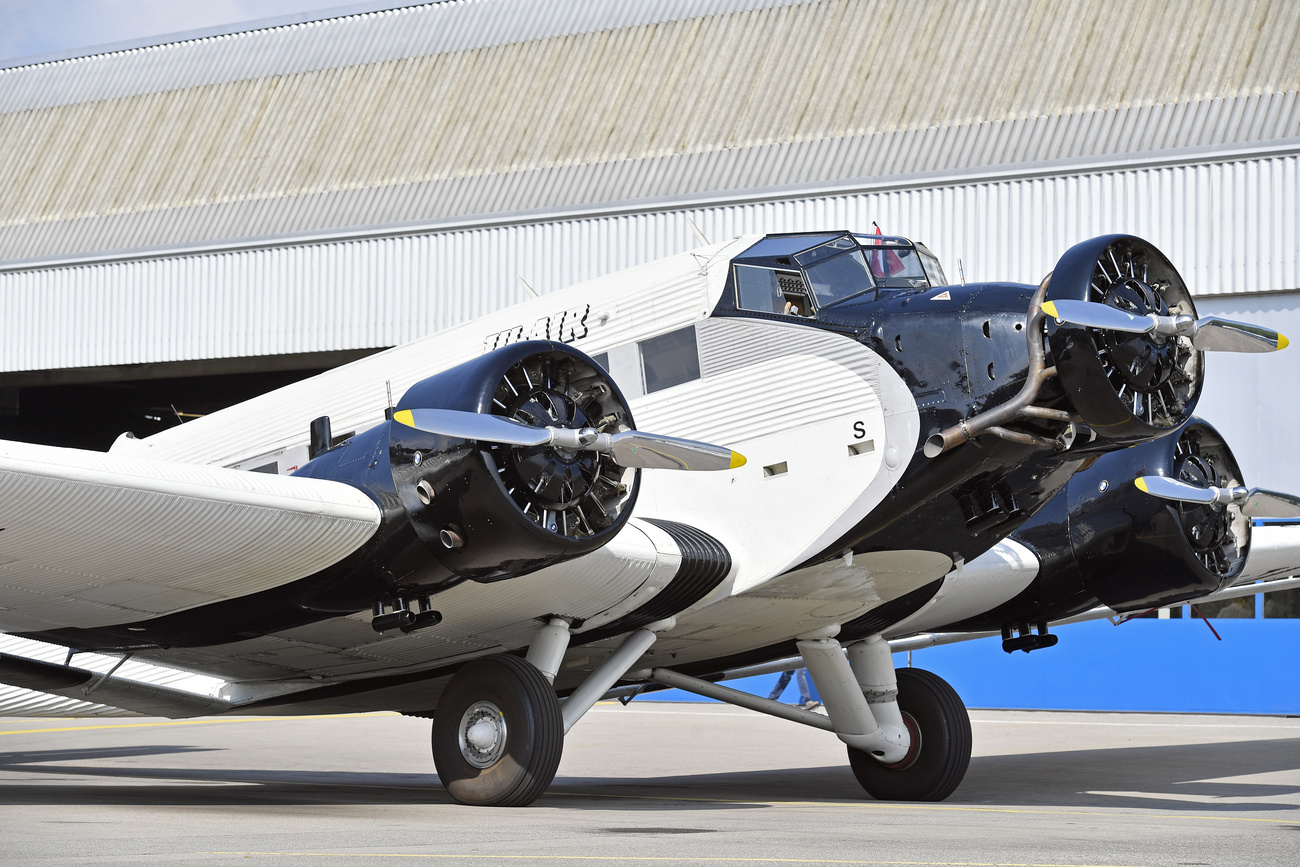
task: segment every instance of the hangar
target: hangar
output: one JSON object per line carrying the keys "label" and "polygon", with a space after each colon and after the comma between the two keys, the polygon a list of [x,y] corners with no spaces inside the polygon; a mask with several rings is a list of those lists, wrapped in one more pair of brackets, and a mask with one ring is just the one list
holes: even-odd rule
{"label": "hangar", "polygon": [[[1202,312],[1265,321],[1287,334],[1300,333],[1300,7],[1286,0],[1107,0],[1065,5],[1042,0],[973,4],[952,0],[693,0],[689,2],[570,0],[451,0],[418,5],[371,4],[335,18],[268,21],[242,30],[182,34],[91,53],[9,61],[0,78],[0,437],[103,448],[125,429],[143,436],[255,393],[571,283],[740,233],[872,226],[925,241],[954,277],[1037,281],[1076,240],[1124,231],[1151,239],[1181,268]],[[1287,352],[1263,361],[1214,358],[1201,412],[1227,435],[1250,482],[1300,492],[1300,464],[1291,454],[1300,408],[1277,391],[1300,374],[1300,357]]]}

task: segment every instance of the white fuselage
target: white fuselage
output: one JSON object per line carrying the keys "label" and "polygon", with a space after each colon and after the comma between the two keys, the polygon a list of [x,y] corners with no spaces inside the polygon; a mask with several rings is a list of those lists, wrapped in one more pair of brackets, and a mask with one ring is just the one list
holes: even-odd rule
{"label": "white fuselage", "polygon": [[[396,398],[417,382],[506,343],[527,339],[559,339],[599,359],[625,394],[638,429],[729,446],[747,457],[745,467],[706,474],[645,470],[633,519],[613,543],[592,555],[501,583],[459,585],[437,595],[442,625],[408,635],[371,631],[367,611],[244,641],[203,648],[149,651],[141,657],[223,677],[230,698],[273,695],[317,684],[396,670],[451,664],[477,655],[527,646],[540,616],[561,613],[584,622],[579,632],[610,622],[658,592],[671,578],[681,557],[672,539],[644,519],[665,519],[700,529],[722,543],[732,556],[732,571],[717,589],[678,617],[678,627],[662,637],[653,652],[681,661],[710,659],[762,647],[853,618],[947,574],[953,561],[941,551],[893,551],[825,559],[829,547],[879,505],[900,478],[915,453],[920,432],[917,407],[907,386],[876,354],[852,337],[778,318],[711,317],[725,286],[730,259],[759,239],[753,236],[687,253],[558,291],[283,388],[143,440],[121,437],[112,452],[169,461],[288,472],[305,462],[311,419],[329,415],[335,436],[381,424],[390,393]],[[697,366],[668,388],[644,342],[687,329],[694,340]],[[608,640],[571,649],[557,686],[593,668],[609,650]]]}

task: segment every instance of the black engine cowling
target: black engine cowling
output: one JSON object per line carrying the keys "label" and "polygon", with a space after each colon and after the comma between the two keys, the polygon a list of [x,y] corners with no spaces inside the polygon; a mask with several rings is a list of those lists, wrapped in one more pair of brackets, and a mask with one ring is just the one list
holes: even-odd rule
{"label": "black engine cowling", "polygon": [[[425,432],[393,422],[390,428],[390,462],[396,491],[414,529],[436,559],[455,575],[483,582],[513,577],[593,551],[612,539],[630,516],[638,488],[639,470],[620,467],[608,455],[593,451],[573,451],[552,446],[519,447],[454,438]],[[632,428],[632,417],[621,392],[593,360],[569,346],[542,340],[511,344],[415,384],[402,398],[396,410],[427,408],[495,414],[534,426],[589,427],[612,433]]]}
{"label": "black engine cowling", "polygon": [[1133,481],[1140,476],[1160,475],[1202,486],[1230,487],[1242,484],[1239,466],[1220,434],[1206,422],[1194,418],[1177,434],[1104,455],[1072,477],[1066,489],[1011,537],[1033,550],[1041,562],[1039,574],[1025,591],[1005,604],[962,625],[986,630],[1058,619],[1086,611],[1100,603],[1120,612],[1143,611],[1206,595],[1231,583],[1243,570],[1249,550],[1251,523],[1236,506],[1185,504],[1158,498],[1139,490]]}
{"label": "black engine cowling", "polygon": [[[1165,435],[1190,419],[1200,395],[1204,377],[1202,353],[1194,349],[1187,337],[1119,332],[1048,321],[1049,344],[1062,388],[1080,416],[1098,434],[1114,442],[1133,444]],[[1195,308],[1184,281],[1166,257],[1149,242],[1131,235],[1108,235],[1076,244],[1061,257],[1052,273],[1048,300],[1075,300],[1106,304],[1137,316],[1181,314],[1196,316]]]}

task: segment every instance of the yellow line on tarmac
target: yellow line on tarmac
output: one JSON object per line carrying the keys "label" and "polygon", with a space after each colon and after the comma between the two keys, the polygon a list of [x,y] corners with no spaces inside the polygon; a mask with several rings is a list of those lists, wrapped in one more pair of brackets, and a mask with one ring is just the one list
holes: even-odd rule
{"label": "yellow line on tarmac", "polygon": [[204,725],[234,723],[290,721],[316,719],[335,719],[353,717],[388,715],[398,715],[390,712],[369,714],[346,714],[299,716],[259,717],[223,717],[186,720],[173,720],[143,723],[127,723],[50,727],[31,729],[9,730],[0,730],[0,735],[39,734],[86,731],[91,730]]}
{"label": "yellow line on tarmac", "polygon": [[875,867],[1139,867],[1139,865],[1093,865],[1032,862],[969,862],[874,860],[840,860],[820,858],[793,858],[666,856],[565,855],[453,854],[388,853],[260,852],[256,851],[218,851],[201,853],[205,855],[226,855],[248,857],[360,858],[455,859],[548,861],[657,862],[799,864],[871,865]]}

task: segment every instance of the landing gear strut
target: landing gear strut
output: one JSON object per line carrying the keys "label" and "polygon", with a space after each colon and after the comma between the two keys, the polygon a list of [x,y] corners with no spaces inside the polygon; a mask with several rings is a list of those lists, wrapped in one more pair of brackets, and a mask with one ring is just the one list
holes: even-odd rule
{"label": "landing gear strut", "polygon": [[911,738],[907,754],[901,761],[886,764],[853,747],[848,748],[849,762],[856,778],[868,793],[878,800],[939,801],[946,799],[959,785],[968,768],[972,747],[971,729],[968,714],[958,695],[945,680],[923,669],[905,668],[897,670],[898,704]]}
{"label": "landing gear strut", "polygon": [[432,745],[437,774],[449,794],[460,803],[479,806],[526,806],[543,794],[555,776],[562,753],[564,726],[555,692],[540,671],[526,660],[507,655],[495,655],[469,662],[453,676],[439,700],[433,724]]}

